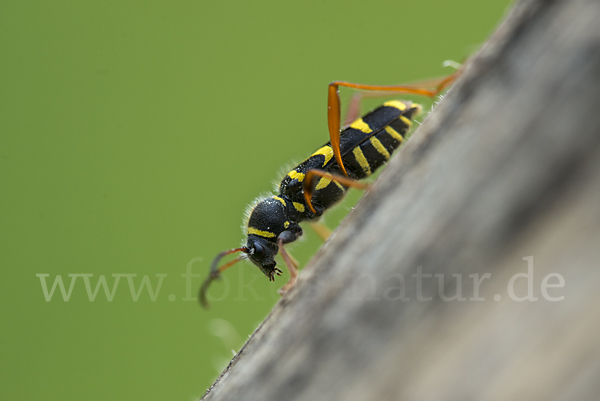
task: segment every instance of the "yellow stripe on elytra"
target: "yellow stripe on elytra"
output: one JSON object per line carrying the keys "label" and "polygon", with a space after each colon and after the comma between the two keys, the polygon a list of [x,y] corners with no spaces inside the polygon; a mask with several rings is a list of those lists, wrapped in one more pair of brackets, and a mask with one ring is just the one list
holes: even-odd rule
{"label": "yellow stripe on elytra", "polygon": [[293,202],[293,205],[296,210],[301,213],[303,213],[305,212],[305,208],[303,204],[298,202]]}
{"label": "yellow stripe on elytra", "polygon": [[384,103],[383,106],[392,107],[397,109],[401,111],[405,111],[407,107],[406,104],[398,100],[392,100]]}
{"label": "yellow stripe on elytra", "polygon": [[320,179],[316,187],[315,186],[315,191],[325,188],[330,184],[331,180],[323,177],[323,178]]}
{"label": "yellow stripe on elytra", "polygon": [[304,179],[305,175],[304,173],[300,173],[295,170],[291,170],[287,175],[288,176],[292,179],[296,179],[298,182],[302,182]]}
{"label": "yellow stripe on elytra", "polygon": [[324,161],[322,166],[325,166],[331,159],[334,155],[333,150],[330,146],[323,146],[311,155],[311,157],[319,155],[324,155],[325,157],[325,161]]}
{"label": "yellow stripe on elytra", "polygon": [[385,128],[386,132],[393,138],[399,142],[403,142],[404,138],[396,131],[391,127],[389,126]]}
{"label": "yellow stripe on elytra", "polygon": [[390,154],[380,141],[377,138],[373,137],[370,140],[371,143],[377,151],[379,153],[384,156],[384,157],[387,161],[390,157]]}
{"label": "yellow stripe on elytra", "polygon": [[285,208],[286,204],[285,200],[280,197],[276,196],[272,196],[272,198],[277,200],[282,203]]}
{"label": "yellow stripe on elytra", "polygon": [[360,147],[356,147],[355,149],[354,147],[353,153],[357,161],[366,175],[370,175],[371,173],[371,168]]}
{"label": "yellow stripe on elytra", "polygon": [[337,181],[322,177],[319,181],[316,187],[315,186],[315,191],[326,188],[332,181],[340,190],[345,191],[346,189],[338,182]]}
{"label": "yellow stripe on elytra", "polygon": [[412,125],[412,121],[406,117],[404,116],[400,116],[400,120],[405,123],[408,127],[411,127]]}
{"label": "yellow stripe on elytra", "polygon": [[361,131],[365,133],[370,133],[373,131],[372,130],[366,122],[361,118],[353,122],[350,126],[350,127]]}
{"label": "yellow stripe on elytra", "polygon": [[248,227],[247,233],[248,235],[253,234],[261,237],[268,238],[272,238],[276,237],[276,234],[271,232],[259,230],[255,228],[251,227]]}

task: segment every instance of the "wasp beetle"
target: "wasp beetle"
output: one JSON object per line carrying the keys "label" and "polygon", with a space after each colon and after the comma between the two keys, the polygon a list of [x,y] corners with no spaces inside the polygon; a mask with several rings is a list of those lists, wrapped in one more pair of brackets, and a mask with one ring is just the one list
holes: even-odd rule
{"label": "wasp beetle", "polygon": [[[358,181],[368,177],[388,160],[394,150],[400,146],[412,124],[412,120],[421,110],[421,106],[406,101],[390,100],[340,131],[340,99],[338,90],[340,86],[363,90],[412,94],[434,97],[455,80],[458,72],[436,82],[430,90],[425,86],[375,86],[336,81],[329,85],[328,98],[328,121],[330,141],[285,175],[280,184],[278,194],[259,200],[251,209],[248,216],[246,245],[222,252],[213,260],[209,275],[200,289],[199,298],[202,305],[208,307],[206,293],[211,282],[220,276],[222,271],[243,259],[250,259],[271,281],[283,272],[276,267],[275,257],[279,251],[290,273],[290,281],[279,291],[283,294],[295,284],[298,264],[285,249],[284,245],[296,241],[303,233],[300,222],[318,220],[323,212],[341,200],[349,187],[367,189],[367,185]],[[223,256],[241,252],[238,257],[219,267],[219,263]]]}

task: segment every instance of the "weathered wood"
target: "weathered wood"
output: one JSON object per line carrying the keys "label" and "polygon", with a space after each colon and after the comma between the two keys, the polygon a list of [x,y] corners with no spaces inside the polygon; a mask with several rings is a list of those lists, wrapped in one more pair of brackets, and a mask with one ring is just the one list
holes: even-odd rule
{"label": "weathered wood", "polygon": [[[390,399],[425,400],[593,400],[600,392],[600,236],[600,1],[521,1],[485,47],[467,65],[465,73],[380,176],[377,182],[300,275],[296,288],[286,294],[209,391],[206,400],[375,400]],[[524,297],[530,284],[517,274],[527,272],[532,261],[533,295],[538,301],[515,301],[507,293],[512,278],[516,296]],[[545,276],[556,273],[564,277],[564,287],[547,289],[547,297],[540,291]],[[461,291],[466,301],[443,300]],[[474,287],[474,273],[482,281],[478,294]],[[418,272],[437,276],[417,279]],[[444,284],[444,294],[439,294],[439,280]],[[555,303],[545,298],[565,296]],[[555,275],[547,283],[560,284]],[[403,288],[405,300],[398,298]]]}

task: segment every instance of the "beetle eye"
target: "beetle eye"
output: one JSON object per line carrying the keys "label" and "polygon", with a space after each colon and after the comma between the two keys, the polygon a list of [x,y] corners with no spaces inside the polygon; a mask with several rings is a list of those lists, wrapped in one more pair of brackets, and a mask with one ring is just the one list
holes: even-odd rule
{"label": "beetle eye", "polygon": [[256,243],[254,245],[254,251],[252,255],[253,259],[258,260],[256,261],[261,261],[264,259],[265,255],[265,249],[260,244]]}

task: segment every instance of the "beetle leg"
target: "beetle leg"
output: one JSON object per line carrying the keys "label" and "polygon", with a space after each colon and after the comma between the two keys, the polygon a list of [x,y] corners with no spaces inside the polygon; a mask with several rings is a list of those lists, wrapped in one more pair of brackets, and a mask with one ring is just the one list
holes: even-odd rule
{"label": "beetle leg", "polygon": [[384,86],[360,84],[341,81],[335,81],[329,84],[328,91],[328,126],[331,144],[335,158],[344,175],[348,175],[343,163],[341,156],[340,144],[341,110],[339,92],[339,86],[362,90],[410,94],[433,98],[439,94],[446,88],[453,83],[460,74],[462,70],[459,70],[454,73],[446,77],[417,85],[398,85]]}
{"label": "beetle leg", "polygon": [[279,249],[286,265],[290,273],[290,279],[280,290],[279,288],[279,293],[282,295],[293,287],[295,284],[298,273],[297,268],[299,263],[285,250],[284,245],[284,239],[279,237],[278,241]]}
{"label": "beetle leg", "polygon": [[311,227],[324,242],[328,239],[332,232],[329,228],[322,223],[320,222],[310,222]]}

